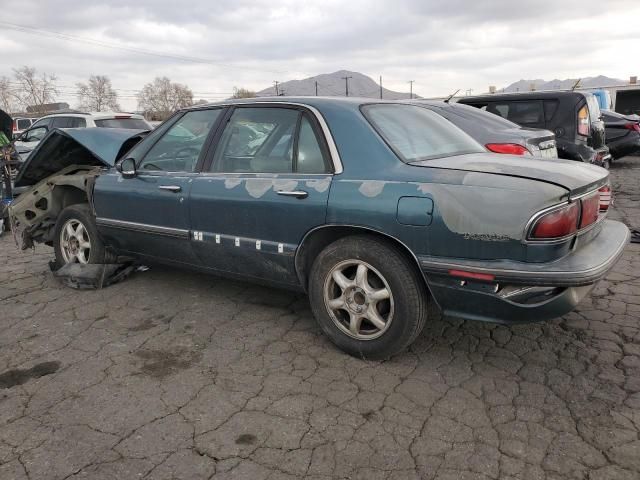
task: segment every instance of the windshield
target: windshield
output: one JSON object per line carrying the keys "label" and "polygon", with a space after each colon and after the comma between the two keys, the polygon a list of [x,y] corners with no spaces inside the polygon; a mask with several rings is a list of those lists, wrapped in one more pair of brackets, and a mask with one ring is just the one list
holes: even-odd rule
{"label": "windshield", "polygon": [[110,119],[103,119],[95,120],[96,127],[109,128],[137,129],[148,130],[152,128],[149,125],[144,119],[132,118],[114,118]]}
{"label": "windshield", "polygon": [[468,135],[450,122],[430,110],[412,105],[386,104],[375,104],[362,107],[364,115],[394,151],[405,163],[470,153],[486,152],[483,147]]}

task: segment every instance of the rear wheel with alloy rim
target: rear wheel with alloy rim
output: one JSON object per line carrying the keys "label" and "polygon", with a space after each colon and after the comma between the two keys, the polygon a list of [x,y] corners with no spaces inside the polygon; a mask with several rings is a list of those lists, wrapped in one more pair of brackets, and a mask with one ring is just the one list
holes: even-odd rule
{"label": "rear wheel with alloy rim", "polygon": [[386,240],[364,235],[343,238],[331,244],[322,251],[313,264],[308,285],[310,300],[314,315],[322,329],[338,347],[355,356],[371,359],[386,358],[405,349],[418,335],[424,326],[427,314],[426,289],[417,269],[400,250]]}
{"label": "rear wheel with alloy rim", "polygon": [[356,339],[363,340],[369,340],[380,336],[387,330],[393,320],[394,306],[391,290],[386,280],[379,271],[366,262],[361,260],[350,259],[339,263],[332,269],[326,277],[324,289],[324,300],[330,316],[336,326],[346,334]]}

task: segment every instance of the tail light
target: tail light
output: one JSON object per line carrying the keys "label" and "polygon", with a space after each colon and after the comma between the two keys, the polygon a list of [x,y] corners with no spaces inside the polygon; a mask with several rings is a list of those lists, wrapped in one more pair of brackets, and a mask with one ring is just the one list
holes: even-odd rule
{"label": "tail light", "polygon": [[505,154],[520,155],[531,155],[530,151],[521,145],[517,144],[507,143],[503,144],[499,143],[491,143],[484,145],[488,150],[495,153]]}
{"label": "tail light", "polygon": [[635,131],[640,133],[640,123],[628,123],[624,125],[624,129],[625,128],[629,130]]}
{"label": "tail light", "polygon": [[586,105],[579,110],[578,115],[578,126],[577,128],[578,134],[585,136],[589,136],[590,131],[589,118],[589,111]]}
{"label": "tail light", "polygon": [[15,132],[18,130],[17,126],[17,122],[15,119],[12,123],[12,131]]}
{"label": "tail light", "polygon": [[572,234],[576,232],[580,210],[579,202],[574,202],[565,206],[542,215],[536,220],[531,230],[530,239],[546,240],[561,238]]}
{"label": "tail light", "polygon": [[612,191],[610,185],[605,185],[599,189],[600,198],[599,207],[600,212],[604,212],[608,211],[609,207],[612,202]]}
{"label": "tail light", "polygon": [[608,209],[611,199],[611,188],[607,185],[602,187],[598,190],[580,199],[564,206],[553,210],[538,217],[530,229],[529,240],[548,240],[559,239],[570,235],[598,221],[600,212],[604,212]]}
{"label": "tail light", "polygon": [[597,191],[581,199],[581,205],[582,209],[579,228],[581,229],[586,227],[596,222],[598,218],[600,207],[600,193],[601,192]]}

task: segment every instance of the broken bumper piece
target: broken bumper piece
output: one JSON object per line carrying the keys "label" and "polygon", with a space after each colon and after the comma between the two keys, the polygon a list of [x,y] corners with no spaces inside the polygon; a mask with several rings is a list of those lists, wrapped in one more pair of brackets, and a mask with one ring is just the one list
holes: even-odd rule
{"label": "broken bumper piece", "polygon": [[116,283],[128,277],[136,270],[145,268],[132,263],[112,264],[81,264],[77,263],[67,264],[57,269],[55,262],[50,262],[49,266],[55,277],[62,283],[68,287],[76,289],[100,289]]}

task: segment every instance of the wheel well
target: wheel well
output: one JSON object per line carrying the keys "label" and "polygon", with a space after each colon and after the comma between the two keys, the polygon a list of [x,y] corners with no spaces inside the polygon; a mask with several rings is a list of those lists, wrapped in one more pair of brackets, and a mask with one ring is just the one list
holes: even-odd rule
{"label": "wheel well", "polygon": [[374,230],[362,227],[344,226],[326,226],[313,231],[306,235],[296,253],[295,262],[296,271],[301,284],[306,292],[308,289],[308,282],[310,271],[314,261],[321,251],[330,244],[342,238],[357,235],[364,235],[378,239],[397,249],[409,262],[415,269],[415,271],[422,280],[424,286],[428,292],[429,288],[425,277],[420,268],[416,258],[407,246],[393,237]]}
{"label": "wheel well", "polygon": [[85,191],[73,186],[65,185],[57,186],[53,191],[53,197],[56,199],[61,211],[68,206],[81,203],[88,203],[87,195]]}

